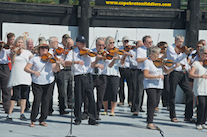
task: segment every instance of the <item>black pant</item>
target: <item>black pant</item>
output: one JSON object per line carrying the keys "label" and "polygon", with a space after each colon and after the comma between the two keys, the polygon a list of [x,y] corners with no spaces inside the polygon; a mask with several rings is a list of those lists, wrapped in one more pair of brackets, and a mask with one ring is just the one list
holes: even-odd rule
{"label": "black pant", "polygon": [[39,84],[32,83],[32,89],[34,97],[31,113],[30,118],[32,122],[35,122],[36,120],[36,118],[39,113],[39,107],[41,102],[41,115],[39,119],[39,122],[44,122],[47,117],[48,113],[49,105],[52,95],[53,88],[54,86],[54,82],[50,83],[52,84],[43,85],[39,85]]}
{"label": "black pant", "polygon": [[200,125],[205,124],[205,123],[207,119],[207,96],[198,96],[198,99],[199,103],[197,109],[197,120],[196,125]]}
{"label": "black pant", "polygon": [[147,118],[147,122],[149,123],[153,123],[153,119],[155,110],[157,104],[157,100],[160,98],[161,90],[162,89],[149,88],[151,89],[146,89],[147,95],[148,95],[147,100],[147,116],[148,114]]}
{"label": "black pant", "polygon": [[120,81],[119,88],[120,86],[119,92],[119,96],[120,102],[124,102],[125,98],[124,89],[124,80],[126,79],[127,84],[128,88],[128,103],[131,102],[132,102],[132,92],[130,86],[130,69],[128,68],[119,68],[120,76],[121,74]]}
{"label": "black pant", "polygon": [[185,114],[185,118],[190,119],[188,118],[192,118],[193,114],[193,94],[190,88],[189,82],[188,80],[187,73],[180,72],[176,71],[172,71],[174,72],[171,72],[169,77],[170,81],[170,94],[169,99],[170,113],[170,117],[171,119],[176,117],[175,108],[175,94],[177,86],[178,85],[179,85],[186,95],[186,101]]}
{"label": "black pant", "polygon": [[9,64],[0,64],[0,86],[2,90],[2,91],[3,107],[6,113],[7,112],[9,111],[9,107],[11,96],[11,89],[9,88],[7,88],[8,83],[10,75],[10,71],[8,65]]}
{"label": "black pant", "polygon": [[14,86],[13,89],[13,96],[12,94],[11,100],[19,101],[17,100],[19,100],[19,96],[21,93],[21,99],[27,99],[28,95],[28,90],[29,86],[27,85],[17,85],[19,86]]}
{"label": "black pant", "polygon": [[140,69],[138,69],[138,72],[137,76],[138,74],[137,79],[137,94],[138,92],[136,101],[137,103],[136,104],[138,105],[138,109],[133,110],[135,111],[139,111],[138,110],[142,109],[144,95],[144,91],[143,78],[144,80],[143,71]]}
{"label": "black pant", "polygon": [[[96,87],[97,93],[97,100],[96,105],[97,111],[97,115],[99,115],[100,110],[102,107],[102,103],[104,96],[106,88],[107,76],[105,75],[91,75],[93,76],[93,80],[94,88]],[[88,100],[87,96],[85,96],[84,107],[84,113],[87,114],[88,114]]]}
{"label": "black pant", "polygon": [[169,106],[169,96],[170,90],[169,79],[169,75],[164,75],[164,89],[162,91],[162,101],[163,107]]}
{"label": "black pant", "polygon": [[107,76],[107,84],[105,93],[103,101],[110,101],[117,102],[117,96],[119,85],[119,77],[117,76]]}
{"label": "black pant", "polygon": [[75,87],[74,91],[75,95],[75,109],[74,113],[76,118],[76,121],[81,121],[82,119],[81,107],[83,102],[83,98],[84,94],[87,96],[89,103],[88,111],[89,119],[90,120],[96,120],[97,116],[96,106],[94,98],[93,89],[93,79],[91,74],[87,74],[85,75],[77,75],[74,77],[75,81]]}
{"label": "black pant", "polygon": [[139,105],[139,91],[137,90],[138,84],[138,69],[130,69],[130,73],[131,83],[130,82],[131,86],[130,86],[132,90],[132,103],[131,110],[132,112],[137,111],[138,111]]}
{"label": "black pant", "polygon": [[59,106],[60,112],[64,111],[64,109],[68,108],[68,102],[70,98],[71,100],[71,95],[72,89],[71,91],[72,87],[71,70],[62,69],[62,70],[59,71],[59,72],[55,74],[56,78],[57,85],[58,89],[58,94]]}
{"label": "black pant", "polygon": [[30,107],[29,97],[30,93],[30,85],[28,88],[27,97],[26,104],[26,108],[24,109],[29,109]]}

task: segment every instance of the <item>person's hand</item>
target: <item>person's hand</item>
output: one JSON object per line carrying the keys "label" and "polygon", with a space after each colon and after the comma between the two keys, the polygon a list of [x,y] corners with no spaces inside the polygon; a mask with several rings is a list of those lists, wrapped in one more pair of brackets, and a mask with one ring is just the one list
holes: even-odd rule
{"label": "person's hand", "polygon": [[207,79],[207,75],[205,74],[201,76],[203,77],[201,78]]}
{"label": "person's hand", "polygon": [[189,49],[185,50],[185,54],[188,55],[193,51],[193,48],[187,48]]}
{"label": "person's hand", "polygon": [[164,75],[159,75],[158,78],[161,78],[163,80],[164,79]]}
{"label": "person's hand", "polygon": [[[65,63],[63,59],[61,58],[57,59],[59,60],[59,64],[64,64]],[[56,60],[56,62],[57,62],[57,61]]]}
{"label": "person's hand", "polygon": [[104,69],[104,65],[103,64],[99,64],[98,68],[99,67],[102,71]]}
{"label": "person's hand", "polygon": [[176,63],[175,68],[176,66],[176,68],[180,66],[180,63]]}
{"label": "person's hand", "polygon": [[84,65],[84,61],[79,61],[78,64],[80,64],[82,67]]}
{"label": "person's hand", "polygon": [[40,74],[40,72],[39,71],[35,71],[34,73],[36,76],[37,78]]}
{"label": "person's hand", "polygon": [[114,60],[120,59],[120,57],[118,56],[114,56],[113,59]]}
{"label": "person's hand", "polygon": [[99,54],[97,54],[96,59],[98,61],[103,58],[103,56]]}
{"label": "person's hand", "polygon": [[56,60],[56,65],[60,66],[58,65],[62,63],[61,62],[60,60]]}

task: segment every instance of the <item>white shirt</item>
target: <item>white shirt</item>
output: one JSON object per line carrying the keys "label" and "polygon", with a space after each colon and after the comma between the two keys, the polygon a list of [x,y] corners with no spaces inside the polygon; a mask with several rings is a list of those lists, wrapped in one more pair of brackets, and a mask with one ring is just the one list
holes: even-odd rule
{"label": "white shirt", "polygon": [[23,49],[22,53],[20,55],[16,55],[14,63],[12,66],[12,68],[9,80],[7,87],[11,87],[23,84],[26,85],[31,85],[31,75],[28,73],[24,71],[25,66],[26,66],[29,61],[29,57],[33,54],[30,51],[26,50]]}
{"label": "white shirt", "polygon": [[[91,73],[92,70],[91,65],[91,57],[87,56],[89,55],[80,56],[79,52],[81,51],[77,48],[74,48],[76,49],[70,51],[67,56],[65,60],[66,61],[71,61],[72,63],[73,59],[73,52],[74,54],[74,61],[83,61],[84,63],[84,65],[82,66],[79,64],[74,64],[74,75],[79,75],[84,74]],[[72,68],[73,70],[73,67]]]}
{"label": "white shirt", "polygon": [[[107,75],[110,76],[116,76],[120,77],[119,69],[120,61],[121,60],[117,59],[114,64],[111,68],[107,66]],[[110,64],[113,59],[111,60],[110,60],[109,64]]]}
{"label": "white shirt", "polygon": [[[193,91],[195,96],[207,96],[207,89],[206,91],[207,87],[207,79],[201,78],[195,78],[194,80],[193,87]],[[207,68],[202,66],[199,61],[196,61],[191,65],[196,68],[195,74],[198,75],[202,75],[207,74]]]}
{"label": "white shirt", "polygon": [[64,46],[62,42],[60,43],[58,43],[58,47],[60,47],[64,49]]}
{"label": "white shirt", "polygon": [[53,82],[54,81],[54,77],[52,67],[52,63],[48,62],[46,62],[42,61],[40,57],[37,55],[33,57],[29,60],[29,63],[33,65],[33,70],[35,71],[39,71],[40,73],[40,74],[37,78],[35,74],[32,74],[32,82],[36,84],[43,85],[49,84]]}
{"label": "white shirt", "polygon": [[10,51],[12,50],[8,49],[2,49],[2,51],[0,51],[1,55],[0,53],[0,64],[5,64],[9,63],[8,57],[6,56],[10,56]]}
{"label": "white shirt", "polygon": [[[163,70],[162,67],[158,68],[154,65],[153,61],[149,59],[146,59],[143,64],[142,68],[142,72],[144,70],[149,70],[149,74],[151,75],[158,76],[163,74]],[[161,78],[157,78],[153,79],[144,78],[143,82],[144,86],[144,89],[154,88],[159,89],[163,89],[163,80]]]}
{"label": "white shirt", "polygon": [[[168,46],[167,51],[167,57],[168,59],[174,61],[172,62],[179,63],[185,65],[185,69],[187,70],[189,69],[189,65],[187,61],[187,55],[184,53],[177,54],[175,51],[175,47],[176,47],[174,43],[172,46]],[[182,65],[181,65],[174,70],[178,71],[182,71]],[[172,67],[173,67],[176,65],[174,64]]]}
{"label": "white shirt", "polygon": [[[94,72],[94,68],[92,68],[92,74],[95,75],[102,75],[100,74],[105,75],[107,74],[107,67],[110,61],[108,60],[104,60],[102,59],[98,61],[97,64],[101,64],[105,66],[104,67],[102,71],[99,67],[98,69],[98,73],[96,73]],[[96,57],[91,57],[91,62],[94,62],[96,59]],[[95,48],[90,51],[94,52],[98,52],[96,48]]]}
{"label": "white shirt", "polygon": [[136,59],[137,59],[137,49],[135,48],[129,51],[129,52],[132,56],[133,57],[129,57],[130,65],[130,69],[137,69],[138,63]]}
{"label": "white shirt", "polygon": [[[129,58],[130,58],[128,54],[125,59],[125,61],[123,65],[119,64],[121,65],[118,67],[125,68],[129,68],[130,67],[130,63]],[[118,49],[123,50],[124,50],[124,46],[122,46]],[[120,55],[121,59],[123,55]]]}
{"label": "white shirt", "polygon": [[[147,53],[148,54],[147,52],[147,49],[144,44],[143,46],[138,48],[137,51],[137,58],[144,58],[148,57]],[[142,69],[143,63],[138,63],[138,64],[137,68],[140,69]]]}

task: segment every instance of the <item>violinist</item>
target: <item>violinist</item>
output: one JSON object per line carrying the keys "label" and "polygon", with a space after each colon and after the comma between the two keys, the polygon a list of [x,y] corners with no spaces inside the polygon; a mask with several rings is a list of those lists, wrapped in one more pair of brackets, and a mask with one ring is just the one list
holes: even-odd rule
{"label": "violinist", "polygon": [[153,41],[152,42],[151,36],[150,36],[147,35],[142,38],[142,41],[144,45],[141,47],[137,49],[137,57],[138,67],[137,65],[138,71],[138,77],[137,75],[138,83],[137,88],[139,97],[138,100],[139,104],[138,106],[139,112],[145,112],[142,108],[143,101],[144,95],[143,78],[144,80],[142,68],[143,63],[147,58],[148,60],[148,49],[153,46],[152,45]]}
{"label": "violinist", "polygon": [[[117,96],[119,85],[119,80],[120,74],[118,68],[118,67],[120,64],[120,56],[116,54],[115,54],[112,60],[110,60],[109,65],[107,67],[107,84],[105,93],[103,101],[104,110],[105,111],[100,114],[103,115],[108,115],[108,107],[108,102],[111,102],[111,113],[109,115],[111,116],[115,116],[115,114],[114,112],[117,101]],[[105,41],[106,47],[107,52],[110,52],[110,50],[114,49],[114,39],[110,36],[108,36]]]}
{"label": "violinist", "polygon": [[163,72],[168,73],[172,72],[174,69],[180,65],[179,63],[175,65],[176,66],[170,69],[166,69],[165,67],[156,67],[154,63],[154,61],[156,61],[158,59],[160,52],[161,49],[156,46],[149,48],[149,58],[144,61],[143,64],[142,68],[144,77],[143,83],[144,85],[144,89],[146,90],[147,96],[147,128],[150,129],[156,129],[156,127],[153,123],[153,118],[158,99],[160,98],[160,94],[163,88],[163,81],[164,77]]}
{"label": "violinist", "polygon": [[[132,92],[130,86],[130,68],[129,70],[130,65],[129,60],[129,55],[128,57],[129,53],[127,51],[125,54],[121,56],[122,59],[124,63],[120,65],[119,70],[121,76],[120,79],[120,83],[119,87],[120,86],[119,90],[118,94],[119,92],[119,96],[120,102],[116,105],[121,106],[119,105],[124,105],[125,96],[124,91],[124,84],[125,78],[127,83],[128,89],[128,105],[131,106],[132,104]],[[122,39],[123,46],[120,47],[119,50],[124,50],[129,44],[128,45],[129,41],[129,37],[128,36],[124,36]]]}
{"label": "violinist", "polygon": [[185,117],[184,121],[191,122],[196,122],[194,121],[196,120],[192,119],[193,113],[193,94],[190,87],[187,74],[185,71],[189,69],[185,66],[188,66],[187,57],[191,52],[191,48],[187,48],[182,54],[182,52],[178,52],[178,54],[175,50],[176,48],[180,48],[181,49],[184,42],[184,36],[177,34],[175,37],[175,42],[172,46],[168,46],[167,51],[167,58],[173,61],[174,62],[183,64],[185,67],[184,66],[180,66],[175,69],[171,74],[170,72],[169,80],[170,78],[169,84],[170,82],[170,93],[169,98],[170,114],[170,118],[172,122],[179,122],[177,118],[176,119],[175,106],[175,94],[177,85],[179,84],[179,85],[186,95],[186,100]]}
{"label": "violinist", "polygon": [[[57,82],[58,92],[59,108],[59,114],[62,115],[70,113],[64,110],[67,108],[68,108],[68,104],[67,100],[68,102],[67,86],[65,86],[64,77],[67,70],[65,70],[63,65],[60,65],[60,72],[59,70],[56,74],[55,72],[55,81]],[[58,38],[53,36],[49,38],[49,45],[52,47],[49,49],[49,53],[53,55],[53,56],[58,58],[61,64],[64,64],[63,53],[64,52],[60,52],[60,54],[58,49],[57,51],[58,45]],[[51,104],[49,112],[50,116],[51,115],[53,111],[52,106],[52,102],[51,100]],[[59,49],[63,50],[65,49],[61,48]],[[70,71],[70,68],[67,69]],[[70,75],[70,72],[69,73]]]}
{"label": "violinist", "polygon": [[207,61],[207,47],[205,46],[204,46],[200,48],[199,53],[200,57],[199,60],[193,62],[191,70],[189,73],[189,77],[194,79],[193,87],[193,91],[195,95],[198,99],[199,104],[198,105],[197,114],[197,118],[196,127],[198,130],[207,129],[207,125],[205,125],[207,116],[207,89],[206,91],[207,85],[207,76],[206,74],[207,70],[206,66],[207,64],[206,59]]}
{"label": "violinist", "polygon": [[10,32],[10,33],[7,34],[7,44],[6,45],[10,47],[11,49],[14,44],[15,38],[15,34]]}
{"label": "violinist", "polygon": [[43,61],[42,58],[43,56],[48,54],[49,46],[50,45],[45,44],[39,45],[38,48],[39,55],[37,55],[31,58],[27,64],[24,69],[29,75],[32,74],[32,86],[34,98],[31,113],[30,118],[31,120],[30,127],[34,127],[35,126],[36,118],[37,117],[39,113],[39,107],[41,102],[41,113],[39,119],[39,125],[43,126],[47,126],[47,124],[45,122],[46,119],[48,114],[49,105],[52,95],[52,93],[54,85],[54,76],[53,72],[55,72],[59,71],[59,63],[60,63],[57,59],[56,63],[51,64],[53,63]]}
{"label": "violinist", "polygon": [[67,43],[67,40],[71,37],[67,34],[64,34],[62,37],[62,42],[58,44],[58,48],[59,47],[63,48],[66,47]]}
{"label": "violinist", "polygon": [[131,87],[130,85],[132,92],[132,101],[131,112],[134,112],[132,116],[138,116],[139,107],[138,109],[139,102],[137,101],[139,101],[138,96],[139,98],[139,93],[137,89],[138,81],[138,77],[137,79],[138,73],[138,67],[137,69],[138,62],[136,61],[137,55],[136,56],[137,49],[141,47],[142,45],[143,47],[143,42],[140,40],[139,39],[136,43],[136,44],[135,48],[129,51],[129,53],[133,56],[129,58],[130,64],[130,77],[131,83],[130,81]]}
{"label": "violinist", "polygon": [[24,112],[26,104],[26,100],[28,95],[28,89],[30,84],[31,86],[31,75],[25,72],[24,69],[30,58],[34,56],[32,54],[30,51],[26,50],[26,44],[24,39],[22,36],[18,36],[14,43],[14,45],[15,45],[12,50],[10,55],[12,64],[13,66],[11,72],[11,73],[7,87],[13,87],[13,94],[11,98],[9,112],[7,116],[7,120],[12,120],[12,118],[11,116],[15,102],[18,100],[19,95],[19,91],[20,91],[21,97],[21,109],[20,120],[26,120],[26,118],[24,114]]}
{"label": "violinist", "polygon": [[[0,53],[1,53],[0,56],[0,84],[2,85],[0,85],[2,92],[3,106],[5,113],[8,113],[9,111],[9,107],[11,96],[11,89],[7,88],[8,80],[9,82],[10,72],[8,64],[9,62],[8,57],[10,54],[10,49],[7,49],[3,48]],[[5,43],[2,41],[0,41],[0,47],[4,47]]]}
{"label": "violinist", "polygon": [[[105,40],[101,37],[100,37],[96,39],[96,48],[95,48],[90,51],[95,52],[99,54],[95,57],[91,57],[92,61],[91,65],[92,69],[92,73],[94,89],[96,86],[97,92],[96,96],[97,100],[96,104],[97,112],[97,120],[100,120],[99,113],[102,106],[102,103],[104,96],[106,88],[107,78],[106,73],[107,75],[107,68],[109,61],[110,60],[104,60],[103,57],[105,55],[101,55],[104,50],[105,44]],[[82,117],[83,119],[87,117],[88,117],[88,100],[86,97],[86,100],[84,102],[84,113]]]}
{"label": "violinist", "polygon": [[[81,108],[83,100],[82,99],[83,94],[86,94],[87,97],[89,102],[88,111],[89,118],[88,123],[90,125],[96,125],[100,123],[96,121],[97,115],[96,106],[93,93],[93,79],[91,73],[91,57],[87,55],[80,55],[80,50],[82,49],[86,49],[86,40],[84,36],[79,35],[76,39],[77,47],[69,52],[66,58],[65,63],[66,66],[71,66],[72,68],[72,72],[74,72],[75,87],[74,91],[75,97],[75,108],[74,112],[75,116],[75,125],[80,125],[81,123],[82,117]],[[72,66],[73,64],[73,60],[74,62],[74,66]]]}

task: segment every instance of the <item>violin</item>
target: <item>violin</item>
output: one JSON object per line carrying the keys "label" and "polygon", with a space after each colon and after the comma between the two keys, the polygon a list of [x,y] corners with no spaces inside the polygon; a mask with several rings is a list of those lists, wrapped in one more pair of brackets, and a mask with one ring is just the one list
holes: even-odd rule
{"label": "violin", "polygon": [[207,60],[204,60],[203,63],[203,67],[207,67]]}
{"label": "violin", "polygon": [[159,46],[157,46],[161,49],[160,53],[165,53],[165,48],[167,48],[163,45]]}
{"label": "violin", "polygon": [[59,59],[57,57],[53,57],[52,54],[48,53],[44,55],[41,57],[41,60],[45,62],[56,63],[56,59],[57,60]]}
{"label": "violin", "polygon": [[57,55],[60,55],[66,51],[62,48],[60,47],[59,47],[54,50]]}
{"label": "violin", "polygon": [[0,41],[0,49],[4,48],[5,49],[10,49],[10,45],[9,45],[2,41]]}
{"label": "violin", "polygon": [[[125,51],[126,52],[128,51],[118,49],[118,48],[115,47],[111,49],[110,48],[109,53],[123,55]],[[130,54],[129,55],[130,57],[134,57]]]}
{"label": "violin", "polygon": [[11,52],[14,53],[14,50],[17,49],[16,54],[19,55],[21,54],[21,48],[16,45],[11,48]]}
{"label": "violin", "polygon": [[90,57],[94,57],[98,54],[96,52],[92,52],[87,49],[80,49],[80,53],[81,57],[83,55],[89,55]]}
{"label": "violin", "polygon": [[129,50],[134,49],[137,47],[135,46],[128,45],[124,47],[124,50],[127,52],[129,52]]}
{"label": "violin", "polygon": [[175,52],[178,54],[183,53],[188,49],[187,46],[183,46],[183,47],[176,46],[175,48]]}
{"label": "violin", "polygon": [[153,62],[156,67],[160,67],[164,66],[164,65],[168,67],[172,67],[174,63],[175,65],[176,63],[171,60],[164,60],[161,58],[156,59],[158,60],[153,61]]}

